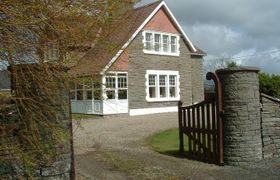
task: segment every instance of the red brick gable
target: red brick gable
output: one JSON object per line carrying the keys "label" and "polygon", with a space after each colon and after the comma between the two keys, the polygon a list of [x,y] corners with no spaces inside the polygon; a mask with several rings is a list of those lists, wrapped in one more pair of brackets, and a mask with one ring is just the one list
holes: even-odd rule
{"label": "red brick gable", "polygon": [[[179,32],[170,19],[163,8],[157,12],[151,20],[147,23],[143,29],[146,30],[150,30],[164,32],[172,33],[176,34],[180,34]],[[110,69],[112,71],[127,71],[128,69],[128,65],[129,53],[127,49],[122,53],[122,54],[115,62]]]}
{"label": "red brick gable", "polygon": [[110,69],[112,71],[126,71],[128,70],[128,66],[129,54],[127,48],[120,56],[112,66]]}
{"label": "red brick gable", "polygon": [[165,10],[161,9],[154,15],[154,16],[146,25],[144,28],[146,30],[150,30],[164,32],[172,33],[176,34],[180,34],[176,27],[174,25],[166,13]]}

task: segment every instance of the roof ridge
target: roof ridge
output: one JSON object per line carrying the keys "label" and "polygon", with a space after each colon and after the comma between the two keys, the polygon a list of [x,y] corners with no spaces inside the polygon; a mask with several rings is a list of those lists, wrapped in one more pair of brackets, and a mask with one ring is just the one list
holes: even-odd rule
{"label": "roof ridge", "polygon": [[133,9],[135,11],[139,10],[143,8],[147,8],[148,7],[156,4],[160,4],[163,0],[157,0],[157,1],[150,3],[147,4]]}

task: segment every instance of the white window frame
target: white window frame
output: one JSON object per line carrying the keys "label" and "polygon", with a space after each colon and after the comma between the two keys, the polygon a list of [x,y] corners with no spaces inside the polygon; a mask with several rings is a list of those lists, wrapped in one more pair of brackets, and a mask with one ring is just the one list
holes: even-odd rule
{"label": "white window frame", "polygon": [[[73,93],[74,91],[74,99],[70,99],[73,101],[93,101],[94,100],[94,96],[93,92],[94,94],[93,82],[89,83],[91,84],[90,87],[91,88],[86,88],[87,84],[86,85],[85,81],[80,81],[82,82],[73,82],[74,84],[74,89],[70,88],[70,92]],[[87,99],[87,91],[91,91],[92,95],[92,99]],[[76,92],[81,91],[82,91],[82,99],[80,99],[78,100],[77,97],[78,93]],[[83,87],[80,89],[78,89],[78,84],[79,84]]]}
{"label": "white window frame", "polygon": [[[146,70],[146,76],[145,74],[146,84],[145,82],[146,88],[146,98],[147,102],[153,102],[170,101],[179,101],[180,99],[180,78],[179,73],[178,71],[164,70]],[[150,98],[149,93],[149,75],[156,75],[156,97],[154,98]],[[166,75],[167,91],[167,97],[162,98],[161,96],[160,98],[160,93],[159,76],[162,75]],[[169,86],[170,88],[169,81],[169,76],[170,76],[172,75],[176,76],[175,81],[176,86],[175,93],[175,97],[170,97]]]}
{"label": "white window frame", "polygon": [[[104,83],[103,96],[104,100],[111,101],[116,101],[114,100],[123,101],[127,101],[128,99],[128,77],[127,72],[108,72],[108,75],[103,76],[103,85]],[[119,74],[126,74],[126,88],[123,87],[119,88],[118,85],[118,80]],[[115,78],[115,87],[113,88],[106,88],[106,77],[111,77]],[[119,99],[118,94],[119,90],[126,90],[127,92],[127,98],[125,99]],[[106,92],[108,90],[114,90],[115,92],[115,98],[113,99],[108,99]]]}
{"label": "white window frame", "polygon": [[[180,37],[178,34],[174,34],[170,33],[153,31],[148,30],[144,30],[142,34],[143,38],[143,52],[146,54],[152,54],[170,56],[179,56],[180,54],[180,45],[179,40],[180,42]],[[146,33],[152,34],[152,39],[147,43],[151,43],[151,49],[146,49],[146,43],[147,45],[146,37]],[[159,51],[155,51],[155,36],[156,34],[160,35]],[[175,47],[176,45],[176,52],[171,52],[171,37],[176,37],[176,42]],[[163,40],[163,36],[168,36],[167,48],[167,52],[164,51],[163,44],[164,44]]]}

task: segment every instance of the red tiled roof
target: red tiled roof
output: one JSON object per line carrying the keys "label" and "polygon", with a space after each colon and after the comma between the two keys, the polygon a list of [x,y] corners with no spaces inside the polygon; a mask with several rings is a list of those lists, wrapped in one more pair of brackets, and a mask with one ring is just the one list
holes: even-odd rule
{"label": "red tiled roof", "polygon": [[[131,37],[135,32],[143,23],[161,2],[162,1],[159,1],[137,8],[128,13],[122,20],[118,20],[109,27],[111,32],[106,35],[103,35],[95,47],[91,48],[77,63],[77,64],[72,67],[69,72],[72,75],[77,76],[81,76],[96,75],[100,73],[121,48]],[[201,50],[198,51],[193,54],[202,55],[198,52],[202,52],[202,54],[206,54]]]}
{"label": "red tiled roof", "polygon": [[112,58],[119,50],[128,40],[139,27],[143,23],[159,4],[161,2],[157,0],[157,2],[146,5],[135,9],[127,14],[123,20],[120,20],[113,24],[110,28],[112,28],[112,32],[106,37],[102,38],[102,43],[98,43],[95,47],[91,49],[79,60],[77,64],[70,69],[70,74],[75,75],[83,76],[84,75],[90,75],[99,74]]}

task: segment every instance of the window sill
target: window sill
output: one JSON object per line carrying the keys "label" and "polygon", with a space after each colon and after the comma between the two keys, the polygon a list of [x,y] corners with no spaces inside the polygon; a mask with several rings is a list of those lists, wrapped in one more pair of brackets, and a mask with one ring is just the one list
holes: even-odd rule
{"label": "window sill", "polygon": [[181,99],[179,98],[146,98],[147,102],[167,102],[170,101],[168,102],[173,101],[178,101]]}
{"label": "window sill", "polygon": [[143,50],[144,54],[158,55],[167,56],[176,56],[176,57],[180,56],[180,53],[179,52],[175,53],[170,53],[160,52],[145,50]]}

